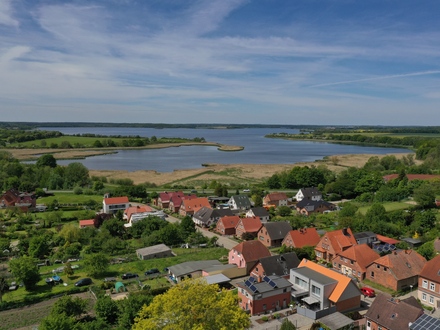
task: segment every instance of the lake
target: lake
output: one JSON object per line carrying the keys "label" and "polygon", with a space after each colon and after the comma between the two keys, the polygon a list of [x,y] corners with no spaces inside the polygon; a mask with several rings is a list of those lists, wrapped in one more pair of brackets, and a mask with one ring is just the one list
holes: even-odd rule
{"label": "lake", "polygon": [[255,128],[229,129],[197,129],[175,128],[166,129],[118,127],[53,127],[49,128],[41,127],[40,130],[56,130],[68,135],[90,133],[105,135],[114,135],[150,137],[177,137],[188,138],[203,137],[207,141],[230,145],[244,146],[244,150],[235,152],[226,152],[217,150],[217,147],[207,146],[188,146],[158,149],[121,150],[114,154],[95,156],[80,160],[60,160],[56,162],[60,165],[66,165],[72,162],[80,162],[91,170],[126,170],[130,171],[143,170],[154,170],[160,172],[170,172],[174,170],[183,169],[201,168],[203,164],[209,163],[226,164],[292,164],[300,162],[312,162],[327,156],[342,154],[370,154],[407,153],[412,151],[400,148],[387,148],[353,145],[347,145],[322,142],[284,140],[264,138],[266,134],[284,132],[292,134],[300,132],[295,129]]}

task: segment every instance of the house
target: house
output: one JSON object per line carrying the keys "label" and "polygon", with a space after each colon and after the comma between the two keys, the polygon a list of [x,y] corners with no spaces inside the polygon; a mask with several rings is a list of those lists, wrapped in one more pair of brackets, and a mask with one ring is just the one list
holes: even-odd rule
{"label": "house", "polygon": [[312,200],[314,201],[318,201],[322,200],[322,194],[317,188],[313,187],[309,187],[309,188],[300,188],[295,196],[296,201],[301,201],[304,199]]}
{"label": "house", "polygon": [[205,197],[200,197],[202,198],[187,199],[183,199],[181,206],[179,210],[179,214],[182,216],[188,216],[186,215],[192,216],[200,209],[203,207],[206,207],[210,208],[209,200]]}
{"label": "house", "polygon": [[339,252],[333,260],[333,268],[349,276],[353,276],[359,280],[364,280],[366,272],[366,267],[381,256],[366,244],[359,244],[350,247],[343,251]]}
{"label": "house", "polygon": [[255,266],[258,261],[262,258],[271,256],[270,251],[260,241],[254,240],[252,241],[245,241],[237,245],[230,250],[228,256],[228,263],[237,265],[238,268],[246,268],[246,274],[249,274],[250,270]]}
{"label": "house", "polygon": [[83,228],[90,227],[94,228],[95,227],[94,224],[94,219],[89,219],[85,220],[80,220],[79,223],[79,228]]}
{"label": "house", "polygon": [[333,270],[303,258],[298,267],[290,270],[290,278],[289,280],[292,284],[292,298],[298,304],[297,313],[313,319],[317,319],[335,312],[345,312],[359,308],[361,305],[361,292],[355,282],[348,277]]}
{"label": "house", "polygon": [[426,262],[425,258],[413,250],[398,250],[386,255],[373,261],[366,269],[366,279],[396,291],[399,291],[417,285],[418,281],[418,275],[422,270]]}
{"label": "house", "polygon": [[201,227],[209,227],[214,224],[216,224],[219,219],[226,216],[232,216],[233,214],[231,210],[229,209],[213,209],[209,207],[204,206],[201,208],[196,212],[194,214],[192,218],[195,224]]}
{"label": "house", "polygon": [[314,200],[304,199],[302,200],[296,204],[296,209],[300,214],[305,215],[309,215],[312,213],[323,213],[327,211],[332,211],[336,210],[337,206],[329,202],[322,200],[316,201]]}
{"label": "house", "polygon": [[355,241],[356,239],[357,244],[366,244],[371,247],[379,242],[376,234],[372,232],[368,231],[364,232],[354,233]]}
{"label": "house", "polygon": [[184,199],[185,200],[189,200],[198,198],[197,195],[193,194],[186,195],[180,196],[182,195],[173,194],[175,195],[171,196],[169,203],[168,208],[172,213],[179,213],[181,205],[182,205]]}
{"label": "house", "polygon": [[257,236],[258,232],[262,226],[262,224],[259,218],[255,217],[256,218],[240,218],[240,219],[235,229],[235,233],[236,237],[243,238],[243,235],[247,235],[255,237]]}
{"label": "house", "polygon": [[438,255],[432,259],[425,264],[422,270],[419,274],[418,287],[418,298],[422,303],[422,304],[436,308],[440,308],[440,255]]}
{"label": "house", "polygon": [[251,218],[256,217],[260,218],[261,222],[268,222],[270,218],[270,215],[266,208],[262,207],[254,207],[247,211],[245,216]]}
{"label": "house", "polygon": [[0,199],[0,207],[18,207],[26,211],[31,208],[35,208],[36,204],[36,195],[33,193],[21,192],[17,190],[12,188],[4,192]]}
{"label": "house", "polygon": [[170,201],[173,196],[177,196],[181,197],[185,195],[184,194],[182,191],[176,191],[174,192],[163,192],[159,193],[159,195],[155,204],[156,205],[160,208],[165,209],[167,209],[169,206]]}
{"label": "house", "polygon": [[328,232],[323,235],[318,243],[315,248],[316,259],[325,261],[330,263],[336,255],[352,246],[357,244],[353,234],[350,228],[344,228],[344,229]]}
{"label": "house", "polygon": [[157,258],[161,258],[170,257],[174,255],[169,247],[164,244],[159,244],[157,245],[151,246],[139,249],[136,250],[136,254],[139,259],[144,260],[152,259]]}
{"label": "house", "polygon": [[217,260],[203,260],[201,261],[192,261],[186,262],[172,266],[168,267],[168,271],[171,276],[172,280],[179,282],[184,280],[188,278],[198,278],[203,276],[203,271],[214,266],[220,266],[224,265],[219,261]]}
{"label": "house", "polygon": [[273,206],[277,207],[282,206],[287,206],[288,204],[288,200],[289,200],[286,194],[287,193],[279,192],[272,192],[274,193],[270,193],[263,197],[263,206]]}
{"label": "house", "polygon": [[263,223],[262,226],[258,232],[257,237],[265,246],[270,247],[279,247],[284,239],[288,232],[292,230],[290,223],[285,221],[277,221],[273,222]]}
{"label": "house", "polygon": [[297,230],[290,230],[286,235],[281,244],[287,247],[302,248],[306,246],[315,246],[320,242],[320,237],[315,227],[305,228]]}
{"label": "house", "polygon": [[236,233],[236,227],[240,219],[237,215],[233,215],[235,216],[227,216],[221,217],[217,223],[215,231],[222,235],[235,235]]}
{"label": "house", "polygon": [[251,204],[249,197],[245,195],[237,195],[230,197],[230,198],[228,202],[229,207],[232,211],[233,210],[245,211],[250,209],[252,205]]}
{"label": "house", "polygon": [[126,209],[130,206],[129,201],[127,196],[122,196],[124,197],[108,197],[104,198],[103,203],[103,213],[115,213],[120,210],[124,211]]}
{"label": "house", "polygon": [[291,287],[291,283],[283,277],[275,276],[264,276],[262,281],[257,282],[253,277],[251,277],[245,281],[237,283],[238,289],[239,306],[244,310],[249,312],[250,315],[258,315],[262,313],[272,312],[289,307],[291,295],[290,293]]}
{"label": "house", "polygon": [[[414,297],[410,297],[402,300],[391,297],[390,295],[381,293],[376,296],[365,315],[366,321],[366,330],[401,330],[408,329],[411,323],[415,322],[419,317],[423,315],[423,309]],[[424,330],[429,328],[423,328]]]}
{"label": "house", "polygon": [[149,213],[154,212],[154,210],[149,206],[130,206],[124,210],[123,219],[124,220],[128,222],[130,222],[132,217],[132,215],[136,214]]}
{"label": "house", "polygon": [[250,271],[250,275],[257,279],[257,281],[261,281],[264,276],[275,275],[288,278],[290,275],[290,268],[297,268],[300,263],[300,261],[295,252],[290,252],[279,255],[277,255],[261,258],[257,263]]}

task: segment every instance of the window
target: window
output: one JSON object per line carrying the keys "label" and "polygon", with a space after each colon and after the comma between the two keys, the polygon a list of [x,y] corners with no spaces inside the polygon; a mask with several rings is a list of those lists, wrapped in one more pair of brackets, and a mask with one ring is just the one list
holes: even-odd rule
{"label": "window", "polygon": [[378,264],[376,265],[377,269],[380,269],[380,265]]}
{"label": "window", "polygon": [[428,281],[427,280],[423,280],[422,285],[423,288],[427,289],[428,287]]}
{"label": "window", "polygon": [[424,301],[428,300],[426,299],[427,297],[426,293],[422,293],[422,300]]}
{"label": "window", "polygon": [[257,266],[255,270],[258,272],[258,268]]}
{"label": "window", "polygon": [[320,258],[322,257],[322,253],[320,252],[316,252],[316,256]]}
{"label": "window", "polygon": [[432,283],[431,281],[430,285],[430,289],[431,291],[435,291],[435,283]]}
{"label": "window", "polygon": [[320,296],[321,289],[313,285],[312,286],[312,293],[315,295]]}
{"label": "window", "polygon": [[306,288],[307,286],[307,282],[297,277],[295,279],[295,284],[301,287]]}
{"label": "window", "polygon": [[429,296],[429,302],[430,304],[434,304],[434,297],[433,296]]}
{"label": "window", "polygon": [[374,278],[374,272],[372,270],[371,274],[371,278]]}
{"label": "window", "polygon": [[351,262],[352,266],[354,263],[354,261],[352,259]]}
{"label": "window", "polygon": [[385,268],[382,270],[387,271],[387,267],[383,267]]}
{"label": "window", "polygon": [[267,309],[266,304],[263,304],[263,310],[266,310]]}

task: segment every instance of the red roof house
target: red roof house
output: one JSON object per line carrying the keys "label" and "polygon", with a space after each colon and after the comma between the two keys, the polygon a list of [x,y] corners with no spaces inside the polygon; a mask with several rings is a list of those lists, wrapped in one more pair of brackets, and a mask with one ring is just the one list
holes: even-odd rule
{"label": "red roof house", "polygon": [[89,219],[85,220],[80,220],[79,223],[79,228],[94,227],[94,219]]}
{"label": "red roof house", "polygon": [[236,232],[235,235],[240,238],[242,238],[244,234],[248,234],[252,235],[256,237],[258,232],[262,226],[262,223],[258,216],[253,218],[248,217],[246,218],[241,218],[237,224],[236,228]]}
{"label": "red roof house", "polygon": [[228,264],[236,264],[238,268],[246,268],[246,274],[249,274],[250,271],[261,258],[272,256],[267,247],[263,245],[260,241],[254,240],[252,241],[245,241],[237,245],[230,250],[228,257]]}
{"label": "red roof house", "polygon": [[320,242],[320,237],[317,232],[316,228],[312,227],[310,228],[305,228],[297,230],[292,230],[288,232],[282,242],[282,244],[288,247],[301,248],[305,246],[315,246]]}
{"label": "red roof house", "polygon": [[315,248],[315,252],[317,260],[323,260],[327,262],[331,262],[336,255],[352,246],[357,244],[356,240],[350,228],[344,228],[344,229],[328,232],[323,235],[318,243]]}
{"label": "red roof house", "polygon": [[360,280],[363,280],[365,278],[366,268],[374,261],[380,258],[380,255],[377,253],[366,244],[360,244],[352,246],[345,250],[340,252],[333,260],[333,268],[338,270],[347,275],[356,277]]}
{"label": "red roof house", "polygon": [[239,221],[240,221],[240,217],[235,215],[236,216],[225,216],[219,219],[217,223],[215,231],[222,235],[235,235],[236,233],[236,227]]}
{"label": "red roof house", "polygon": [[127,196],[122,196],[124,197],[114,197],[104,198],[103,203],[103,212],[106,213],[115,213],[120,210],[124,210],[128,208],[130,206],[129,201]]}

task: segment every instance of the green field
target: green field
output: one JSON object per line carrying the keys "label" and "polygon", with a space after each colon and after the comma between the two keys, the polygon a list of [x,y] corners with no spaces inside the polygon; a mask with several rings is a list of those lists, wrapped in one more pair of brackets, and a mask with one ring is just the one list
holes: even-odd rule
{"label": "green field", "polygon": [[[386,208],[384,209],[388,212],[399,210],[403,210],[408,209],[411,205],[407,203],[403,202],[386,202],[381,204]],[[369,205],[365,206],[359,207],[358,213],[359,212],[363,215],[365,215],[367,211],[371,208],[371,205]]]}
{"label": "green field", "polygon": [[77,195],[72,193],[62,192],[57,192],[54,196],[42,197],[37,199],[37,204],[45,204],[47,205],[53,203],[54,200],[56,200],[61,204],[75,204],[80,203],[78,204],[84,203],[88,201],[93,200],[97,202],[102,203],[103,199],[103,195]]}

